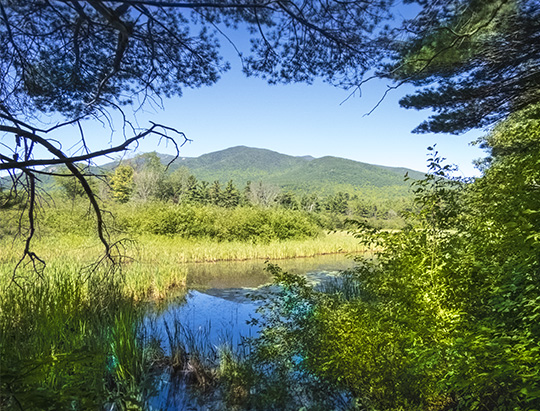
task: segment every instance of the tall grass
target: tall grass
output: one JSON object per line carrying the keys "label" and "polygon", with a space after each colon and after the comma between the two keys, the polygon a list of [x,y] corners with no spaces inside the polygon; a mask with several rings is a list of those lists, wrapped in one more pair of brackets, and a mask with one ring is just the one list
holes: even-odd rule
{"label": "tall grass", "polygon": [[363,252],[364,249],[355,238],[344,233],[330,233],[320,237],[297,240],[274,241],[269,243],[247,243],[239,241],[225,242],[220,242],[209,240],[189,240],[177,237],[143,235],[137,238],[141,245],[139,257],[143,261],[155,262],[160,261],[169,261],[177,263],[200,262],[232,261],[256,259],[282,259],[300,257],[310,257],[322,254]]}
{"label": "tall grass", "polygon": [[[106,266],[96,268],[93,264],[104,250],[94,234],[91,220],[79,208],[74,208],[74,217],[65,212],[47,214],[42,227],[32,244],[32,250],[47,263],[44,272],[35,272],[30,265],[21,265],[14,276],[14,271],[24,248],[24,239],[16,236],[16,230],[8,220],[15,215],[13,210],[1,216],[0,245],[0,409],[71,409],[75,410],[100,409],[105,405],[117,409],[145,408],[145,402],[155,388],[153,377],[167,364],[180,364],[202,386],[209,386],[220,372],[217,361],[220,352],[201,348],[200,341],[186,333],[177,321],[168,325],[168,340],[171,351],[167,356],[161,343],[147,327],[143,319],[147,309],[145,301],[165,298],[174,289],[184,289],[187,281],[187,263],[301,257],[340,252],[361,252],[361,248],[353,237],[338,233],[299,238],[273,239],[269,233],[265,241],[225,241],[221,238],[186,238],[179,236],[132,232],[124,243],[122,264],[113,276]],[[288,215],[268,214],[267,218],[292,224]],[[274,225],[274,231],[287,226]],[[242,222],[240,214],[236,213],[235,218]]]}
{"label": "tall grass", "polygon": [[110,394],[120,385],[129,386],[132,393],[143,385],[144,365],[134,363],[139,357],[137,327],[141,313],[134,301],[123,296],[114,280],[98,271],[92,281],[83,281],[75,267],[49,267],[46,277],[40,278],[30,271],[24,273],[27,281],[19,281],[18,286],[2,284],[0,306],[0,409],[96,409],[102,406],[105,399],[117,400]]}
{"label": "tall grass", "polygon": [[[187,268],[183,263],[226,261],[280,259],[299,257],[312,257],[320,254],[343,253],[359,253],[364,250],[354,237],[341,233],[330,233],[324,236],[301,240],[276,241],[266,244],[234,242],[218,242],[206,239],[187,239],[176,237],[145,234],[138,236],[126,244],[124,264],[120,267],[122,282],[118,284],[125,295],[133,295],[135,299],[156,298],[163,298],[174,288],[183,288],[186,284]],[[56,275],[82,276],[103,251],[102,246],[95,237],[71,234],[39,237],[33,244],[33,249],[47,264],[46,272]],[[12,271],[23,250],[22,243],[5,238],[0,240],[0,285],[7,285],[11,279]]]}
{"label": "tall grass", "polygon": [[195,385],[203,389],[207,389],[216,383],[217,379],[218,349],[209,343],[210,325],[195,331],[184,326],[178,318],[174,318],[171,322],[164,321],[167,337],[169,356],[167,357],[172,373],[176,375],[180,374],[183,380],[190,384]]}

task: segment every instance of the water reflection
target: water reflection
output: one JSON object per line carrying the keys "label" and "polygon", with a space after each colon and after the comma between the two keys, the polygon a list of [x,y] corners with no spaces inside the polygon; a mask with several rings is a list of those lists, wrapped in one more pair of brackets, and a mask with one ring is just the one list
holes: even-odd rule
{"label": "water reflection", "polygon": [[[186,264],[187,270],[187,284],[190,289],[205,290],[210,289],[255,288],[272,280],[271,276],[264,270],[265,264],[263,260],[251,260],[247,261],[239,261],[208,263],[194,263]],[[346,269],[354,266],[351,258],[344,254],[333,254],[313,257],[277,260],[269,260],[269,262],[279,265],[285,271],[296,274],[304,274],[312,272],[333,271]]]}
{"label": "water reflection", "polygon": [[[181,305],[173,305],[156,320],[158,324],[178,322],[190,333],[198,337],[207,339],[209,344],[216,346],[232,341],[235,346],[241,342],[240,336],[250,336],[252,332],[251,328],[245,323],[254,316],[257,305],[248,298],[245,291],[238,290],[238,296],[227,295],[227,290],[223,290],[223,296],[210,295],[192,289],[186,296],[186,302]],[[158,330],[164,332],[163,328]]]}
{"label": "water reflection", "polygon": [[[265,270],[264,261],[244,261],[195,264],[189,264],[187,281],[189,290],[185,297],[169,305],[165,311],[149,316],[148,320],[159,337],[165,342],[164,348],[169,356],[172,347],[167,346],[168,337],[166,327],[171,328],[171,324],[180,324],[184,333],[200,348],[216,354],[219,346],[228,345],[235,349],[241,347],[244,337],[255,336],[259,330],[248,324],[249,320],[258,316],[255,308],[264,301],[253,301],[251,295],[265,293],[263,285],[271,282],[272,278]],[[211,405],[207,402],[217,400],[190,394],[189,386],[181,379],[173,377],[169,374],[163,374],[158,386],[159,394],[151,400],[152,409],[167,410],[203,410],[219,408],[219,403]],[[286,271],[297,274],[305,274],[310,282],[314,284],[319,282],[341,270],[354,266],[353,261],[345,255],[328,255],[311,258],[273,261]]]}

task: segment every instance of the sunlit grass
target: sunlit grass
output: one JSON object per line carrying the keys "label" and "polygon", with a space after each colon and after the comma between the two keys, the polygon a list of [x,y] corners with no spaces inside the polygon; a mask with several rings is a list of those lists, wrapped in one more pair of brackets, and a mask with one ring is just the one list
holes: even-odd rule
{"label": "sunlit grass", "polygon": [[282,259],[300,257],[309,257],[322,254],[339,253],[351,253],[364,251],[357,239],[344,233],[330,233],[330,234],[311,239],[278,241],[266,244],[256,243],[257,244],[238,242],[216,242],[208,240],[190,240],[174,237],[152,236],[142,236],[137,238],[139,245],[139,257],[141,261],[152,263],[167,261],[176,263],[234,261],[256,259]]}
{"label": "sunlit grass", "polygon": [[[186,286],[187,269],[184,263],[204,262],[279,259],[302,257],[310,257],[322,254],[341,253],[359,253],[364,250],[355,237],[342,233],[330,233],[313,239],[279,241],[266,244],[234,242],[220,242],[202,239],[185,239],[177,237],[152,235],[141,235],[128,240],[120,251],[125,256],[119,272],[124,293],[139,299],[150,298],[162,298],[173,288]],[[95,237],[68,234],[38,238],[33,244],[33,251],[48,264],[44,274],[49,272],[60,273],[65,276],[79,276],[88,271],[90,266],[103,254],[103,247]],[[0,283],[4,286],[11,281],[14,268],[22,253],[23,247],[22,240],[2,239],[0,243]]]}

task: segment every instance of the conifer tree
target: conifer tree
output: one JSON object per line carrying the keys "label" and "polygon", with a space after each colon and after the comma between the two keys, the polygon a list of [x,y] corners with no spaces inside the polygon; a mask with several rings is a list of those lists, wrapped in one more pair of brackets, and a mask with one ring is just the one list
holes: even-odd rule
{"label": "conifer tree", "polygon": [[134,183],[133,181],[134,171],[132,167],[128,165],[119,165],[115,170],[113,174],[110,178],[109,182],[111,189],[111,194],[113,198],[117,201],[121,203],[125,203],[129,201],[133,193]]}
{"label": "conifer tree", "polygon": [[229,180],[224,190],[223,195],[223,206],[231,208],[238,206],[240,203],[240,194],[238,190],[234,185],[232,180]]}
{"label": "conifer tree", "polygon": [[210,203],[219,206],[223,205],[223,195],[220,183],[218,180],[215,180],[209,188],[208,191],[209,199]]}

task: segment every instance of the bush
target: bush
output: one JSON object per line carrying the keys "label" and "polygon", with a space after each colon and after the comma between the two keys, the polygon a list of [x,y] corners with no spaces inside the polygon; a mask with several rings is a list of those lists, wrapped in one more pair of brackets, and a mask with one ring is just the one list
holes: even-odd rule
{"label": "bush", "polygon": [[254,207],[239,207],[231,209],[210,205],[206,206],[186,204],[177,205],[164,203],[150,203],[137,206],[126,206],[117,208],[116,219],[116,227],[134,233],[149,233],[163,235],[176,235],[186,238],[207,238],[222,241],[245,241],[254,243],[278,240],[298,239],[314,237],[320,234],[321,228],[305,213],[300,211],[279,209],[269,209]]}
{"label": "bush", "polygon": [[[540,231],[540,191],[537,186],[540,176],[540,121],[528,120],[515,127],[503,127],[485,142],[492,147],[494,156],[482,177],[473,182],[450,179],[447,174],[451,169],[435,154],[431,159],[431,175],[413,185],[416,196],[416,212],[409,215],[408,225],[401,231],[381,232],[364,225],[359,232],[360,240],[378,250],[375,260],[358,259],[358,265],[346,280],[323,289],[328,293],[318,292],[297,281],[295,288],[286,285],[296,278],[278,273],[276,281],[282,288],[266,305],[270,307],[266,327],[255,344],[257,354],[279,370],[288,362],[287,372],[302,376],[353,398],[352,405],[362,410],[453,410],[522,411],[539,409],[540,317],[539,247]],[[518,133],[528,132],[529,140],[522,138]]]}

